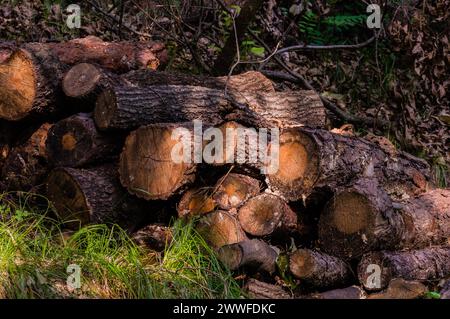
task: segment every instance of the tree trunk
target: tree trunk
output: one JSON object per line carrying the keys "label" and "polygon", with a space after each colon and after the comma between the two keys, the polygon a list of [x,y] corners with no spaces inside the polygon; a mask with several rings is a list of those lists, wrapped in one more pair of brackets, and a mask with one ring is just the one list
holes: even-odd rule
{"label": "tree trunk", "polygon": [[290,255],[289,267],[292,274],[297,278],[316,288],[327,288],[346,285],[352,277],[352,272],[349,266],[343,261],[336,257],[325,254],[314,250],[306,249],[298,249]]}
{"label": "tree trunk", "polygon": [[394,278],[389,284],[388,288],[384,291],[376,293],[369,295],[368,299],[416,299],[421,297],[429,290],[426,286],[419,282],[413,281],[407,281],[403,279],[399,278]]}
{"label": "tree trunk", "polygon": [[0,83],[4,84],[0,88],[0,118],[16,121],[32,115],[47,114],[54,112],[57,108],[56,102],[61,101],[63,96],[60,87],[60,81],[67,66],[82,62],[93,62],[115,71],[122,72],[135,68],[156,68],[159,63],[157,56],[164,58],[164,46],[159,43],[150,42],[146,43],[134,43],[128,42],[110,43],[104,42],[98,38],[92,36],[81,39],[77,39],[61,43],[29,43],[14,49],[12,54],[0,66]]}
{"label": "tree trunk", "polygon": [[319,227],[319,240],[321,248],[325,251],[344,258],[359,258],[363,253],[373,250],[380,250],[384,249],[395,250],[416,248],[422,248],[432,245],[447,244],[450,231],[450,190],[438,189],[432,190],[422,194],[415,198],[407,199],[400,203],[393,203],[388,195],[378,184],[376,180],[370,179],[361,179],[354,183],[351,187],[339,189],[327,205],[320,218]]}
{"label": "tree trunk", "polygon": [[387,251],[371,252],[364,255],[361,260],[358,266],[358,275],[360,283],[364,286],[366,290],[380,290],[386,288],[393,278],[402,278],[406,280],[424,281],[441,279],[450,276],[450,247],[430,247],[425,249],[406,251]]}
{"label": "tree trunk", "polygon": [[232,270],[236,270],[243,267],[259,271],[263,271],[273,275],[276,269],[276,263],[279,253],[278,249],[270,246],[262,240],[253,239],[251,240],[247,240],[237,243],[223,246],[218,250],[219,259]]}
{"label": "tree trunk", "polygon": [[2,166],[1,174],[1,178],[4,188],[8,190],[12,190],[28,192],[37,192],[40,186],[49,170],[48,162],[45,147],[46,141],[51,124],[45,123],[24,143],[11,149],[4,148],[2,152],[2,156],[6,154],[7,156]]}
{"label": "tree trunk", "polygon": [[279,163],[279,170],[274,174],[268,175],[268,183],[270,188],[280,193],[290,200],[299,200],[311,194],[313,190],[325,187],[333,189],[341,185],[347,185],[353,180],[364,177],[375,177],[379,179],[382,185],[393,198],[402,198],[405,194],[410,195],[422,192],[427,189],[427,185],[431,180],[429,167],[426,162],[405,153],[397,152],[391,155],[375,144],[357,137],[338,135],[325,130],[298,127],[283,130],[280,136]]}
{"label": "tree trunk", "polygon": [[116,223],[125,229],[131,231],[137,227],[143,221],[146,214],[149,214],[150,209],[146,203],[138,200],[127,194],[125,190],[121,187],[117,175],[117,169],[116,165],[110,164],[87,169],[59,168],[53,170],[50,174],[47,181],[47,196],[55,208],[59,216],[66,224],[69,228],[77,228],[86,224],[107,223]]}
{"label": "tree trunk", "polygon": [[257,279],[250,278],[244,286],[243,291],[252,299],[292,299],[291,295],[285,291],[282,287],[270,284],[256,280]]}
{"label": "tree trunk", "polygon": [[202,217],[196,228],[199,233],[213,249],[218,249],[223,246],[240,242],[246,240],[247,238],[244,232],[235,217],[234,217],[225,211],[216,211]]}
{"label": "tree trunk", "polygon": [[248,200],[238,211],[238,218],[245,232],[254,236],[265,236],[277,232],[285,234],[288,234],[297,230],[297,216],[283,199],[274,195],[264,193]]}
{"label": "tree trunk", "polygon": [[[142,198],[149,200],[160,199],[166,199],[176,193],[181,191],[183,186],[187,185],[195,179],[195,174],[196,166],[194,162],[194,157],[191,157],[192,161],[182,162],[184,156],[192,155],[191,148],[185,152],[176,145],[184,145],[183,141],[183,136],[179,135],[177,139],[172,139],[172,135],[176,132],[182,129],[193,135],[193,126],[190,122],[184,124],[155,124],[140,128],[133,132],[127,137],[123,151],[120,157],[120,167],[119,165],[120,178],[122,185],[126,187],[130,193]],[[172,156],[173,149],[177,156],[181,161],[176,161]]]}
{"label": "tree trunk", "polygon": [[230,92],[226,93],[222,90],[193,86],[159,85],[160,86],[142,87],[116,86],[101,93],[97,100],[94,117],[98,127],[103,130],[110,129],[131,130],[143,125],[158,123],[174,123],[187,121],[200,120],[211,125],[218,125],[228,120],[237,120],[255,127],[276,127],[294,124],[306,124],[313,127],[324,127],[326,116],[324,107],[318,95],[312,91],[301,91],[276,93]]}
{"label": "tree trunk", "polygon": [[351,286],[344,288],[331,290],[319,293],[315,293],[310,295],[305,298],[308,299],[344,299],[349,300],[360,299],[364,299],[368,298],[364,290],[357,286]]}
{"label": "tree trunk", "polygon": [[70,117],[56,123],[50,130],[46,145],[47,154],[50,162],[56,166],[71,167],[78,167],[110,161],[117,159],[123,145],[124,137],[118,134],[106,134],[98,132],[94,122],[90,114],[81,113]]}
{"label": "tree trunk", "polygon": [[147,249],[159,252],[163,251],[169,246],[173,239],[172,234],[171,228],[164,226],[155,224],[151,224],[144,227],[135,232],[131,237],[136,244]]}
{"label": "tree trunk", "polygon": [[252,197],[256,196],[260,191],[260,182],[252,177],[240,174],[230,173],[221,178],[214,187],[214,191],[213,198],[219,208],[224,210],[237,209],[245,202]]}

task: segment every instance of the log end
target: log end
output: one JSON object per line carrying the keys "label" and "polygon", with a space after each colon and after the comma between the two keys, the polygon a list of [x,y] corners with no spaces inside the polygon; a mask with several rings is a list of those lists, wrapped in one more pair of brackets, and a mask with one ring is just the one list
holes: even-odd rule
{"label": "log end", "polygon": [[90,93],[94,91],[98,84],[101,78],[101,73],[98,68],[91,64],[87,63],[80,63],[71,68],[65,75],[62,82],[62,87],[65,94],[69,97],[76,97],[78,98],[86,96]]}

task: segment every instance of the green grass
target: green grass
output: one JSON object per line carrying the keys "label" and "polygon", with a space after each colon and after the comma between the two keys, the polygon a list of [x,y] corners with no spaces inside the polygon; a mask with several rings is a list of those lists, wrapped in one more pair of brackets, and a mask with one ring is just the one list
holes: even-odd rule
{"label": "green grass", "polygon": [[[204,241],[196,232],[192,224],[179,221],[173,223],[173,241],[163,254],[147,251],[135,245],[124,231],[113,225],[92,225],[81,229],[68,236],[62,230],[59,222],[49,217],[49,211],[45,209],[37,213],[27,205],[29,195],[24,195],[18,200],[13,202],[8,200],[9,194],[0,195],[0,298],[194,298],[241,298],[241,291],[239,285],[233,278],[229,270],[225,269]],[[65,283],[70,274],[65,271],[70,264],[78,264],[81,269],[81,289],[70,290]]]}

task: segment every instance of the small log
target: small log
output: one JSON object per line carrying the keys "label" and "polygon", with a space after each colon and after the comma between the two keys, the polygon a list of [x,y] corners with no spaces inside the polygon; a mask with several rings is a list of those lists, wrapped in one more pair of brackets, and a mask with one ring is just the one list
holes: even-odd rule
{"label": "small log", "polygon": [[164,226],[155,224],[151,224],[144,227],[145,228],[140,229],[134,233],[131,238],[138,245],[147,249],[159,252],[163,251],[169,246],[172,241],[172,232],[171,228]]}
{"label": "small log", "polygon": [[248,200],[238,211],[238,218],[245,232],[254,236],[264,236],[269,235],[275,232],[284,233],[294,232],[297,228],[297,215],[282,198],[271,194],[264,193]]}
{"label": "small log", "polygon": [[200,120],[211,125],[218,125],[228,120],[239,120],[251,126],[268,128],[296,124],[305,124],[315,127],[324,127],[326,118],[325,109],[317,94],[311,91],[301,91],[276,93],[232,92],[196,86],[159,85],[155,86],[143,87],[115,86],[102,92],[97,100],[94,115],[97,126],[102,130],[112,129],[131,130],[143,125],[158,123],[171,123]]}
{"label": "small log", "polygon": [[331,290],[319,293],[315,293],[310,295],[305,298],[308,299],[340,299],[344,300],[365,299],[367,298],[367,294],[365,292],[361,287],[357,286],[351,286],[344,288]]}
{"label": "small log", "polygon": [[187,217],[191,218],[195,216],[203,215],[213,211],[216,207],[216,202],[212,198],[212,197],[209,193],[209,188],[196,188],[188,190],[184,193],[177,207],[178,215],[180,218]]}
{"label": "small log", "polygon": [[361,260],[358,266],[358,277],[360,282],[366,290],[371,291],[385,289],[393,278],[402,278],[406,280],[421,281],[436,280],[450,276],[450,247],[430,247],[424,249],[405,251],[387,251],[371,252],[364,255]]}
{"label": "small log", "polygon": [[368,299],[416,299],[421,297],[429,290],[426,286],[419,282],[415,281],[407,281],[400,278],[396,278],[391,280],[388,287],[385,291],[380,292],[369,295]]}
{"label": "small log", "polygon": [[[176,162],[172,157],[172,150],[182,159],[185,154],[183,149],[179,149],[176,145],[182,144],[183,140],[183,135],[175,135],[175,131],[184,130],[193,136],[193,126],[190,122],[183,124],[155,124],[140,128],[130,134],[125,141],[125,145],[120,157],[119,173],[122,185],[127,188],[130,193],[147,200],[166,199],[176,193],[181,191],[183,187],[189,184],[195,179],[195,174],[196,166],[194,162],[194,156],[191,157],[192,161],[184,162]],[[179,137],[173,139],[173,135]],[[188,152],[194,151],[190,148]]]}
{"label": "small log", "polygon": [[220,179],[214,187],[215,192],[213,196],[214,200],[220,209],[229,210],[238,208],[246,201],[250,198],[256,196],[260,191],[260,182],[252,177],[240,174],[230,173]]}
{"label": "small log", "polygon": [[251,240],[246,240],[238,243],[222,246],[218,252],[219,258],[229,269],[234,270],[244,267],[259,271],[263,271],[271,274],[275,272],[276,268],[276,263],[279,253],[278,249],[270,246],[262,240],[253,239]]}
{"label": "small log", "polygon": [[29,192],[37,192],[39,187],[43,182],[49,170],[48,159],[45,147],[46,140],[52,124],[45,123],[37,130],[33,134],[25,143],[11,149],[5,148],[2,151],[2,156],[6,155],[1,171],[1,179],[5,189],[9,190]]}
{"label": "small log", "polygon": [[405,153],[397,152],[393,154],[388,153],[377,145],[357,137],[335,134],[325,130],[300,127],[284,129],[280,135],[279,158],[279,168],[276,173],[268,175],[268,184],[271,189],[280,193],[290,200],[300,200],[310,195],[314,189],[320,189],[326,187],[333,189],[339,186],[347,185],[353,180],[365,177],[376,177],[392,198],[403,198],[405,194],[414,195],[425,191],[432,180],[428,163]]}
{"label": "small log", "polygon": [[69,228],[77,228],[86,224],[107,223],[116,223],[128,231],[132,231],[139,226],[150,209],[146,203],[138,200],[129,195],[120,185],[117,174],[117,166],[113,164],[105,165],[87,169],[59,168],[54,169],[50,174],[47,181],[47,196],[52,203],[58,215]]}
{"label": "small log", "polygon": [[387,194],[374,179],[364,179],[356,181],[351,187],[340,189],[326,206],[319,222],[319,242],[322,249],[327,252],[343,258],[359,258],[363,253],[373,250],[394,250],[423,248],[432,245],[448,244],[450,231],[450,190],[440,189],[431,190],[416,197],[405,200],[400,203],[393,203]]}
{"label": "small log", "polygon": [[124,140],[123,136],[116,134],[104,134],[98,131],[90,114],[81,113],[70,117],[56,123],[50,130],[46,144],[46,150],[48,155],[49,161],[56,166],[71,167],[79,167],[91,164],[112,161],[118,158]]}
{"label": "small log", "polygon": [[305,249],[298,249],[290,255],[289,268],[291,272],[295,277],[304,281],[311,286],[321,288],[341,286],[346,285],[352,277],[352,272],[348,264],[336,257],[324,254],[315,250]]}
{"label": "small log", "polygon": [[292,296],[281,287],[276,285],[270,284],[256,280],[257,279],[250,278],[246,283],[244,287],[243,286],[243,291],[252,299],[292,299]]}
{"label": "small log", "polygon": [[218,249],[223,246],[240,242],[246,240],[247,238],[244,232],[235,217],[234,217],[225,211],[216,211],[211,213],[210,213],[201,218],[196,228],[198,232],[213,249]]}

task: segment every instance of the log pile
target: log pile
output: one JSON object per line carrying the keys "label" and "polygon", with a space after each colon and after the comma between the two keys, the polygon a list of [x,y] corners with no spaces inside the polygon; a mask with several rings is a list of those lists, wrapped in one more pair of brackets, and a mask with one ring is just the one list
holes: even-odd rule
{"label": "log pile", "polygon": [[[252,71],[228,77],[204,77],[155,70],[166,61],[166,51],[161,43],[104,42],[97,38],[90,37],[62,43],[0,46],[0,102],[0,191],[38,192],[49,199],[55,211],[68,228],[78,228],[91,223],[116,223],[128,230],[138,245],[161,252],[172,242],[169,220],[175,216],[195,223],[197,231],[213,249],[223,264],[246,279],[245,290],[251,298],[402,298],[421,296],[439,280],[450,277],[450,190],[434,188],[428,163],[397,150],[383,139],[379,142],[330,130],[324,106],[316,93],[304,90],[277,92],[272,82],[259,72]],[[202,121],[202,131],[198,131],[197,121]],[[414,295],[407,291],[413,286]],[[206,161],[205,153],[213,160]]]}

